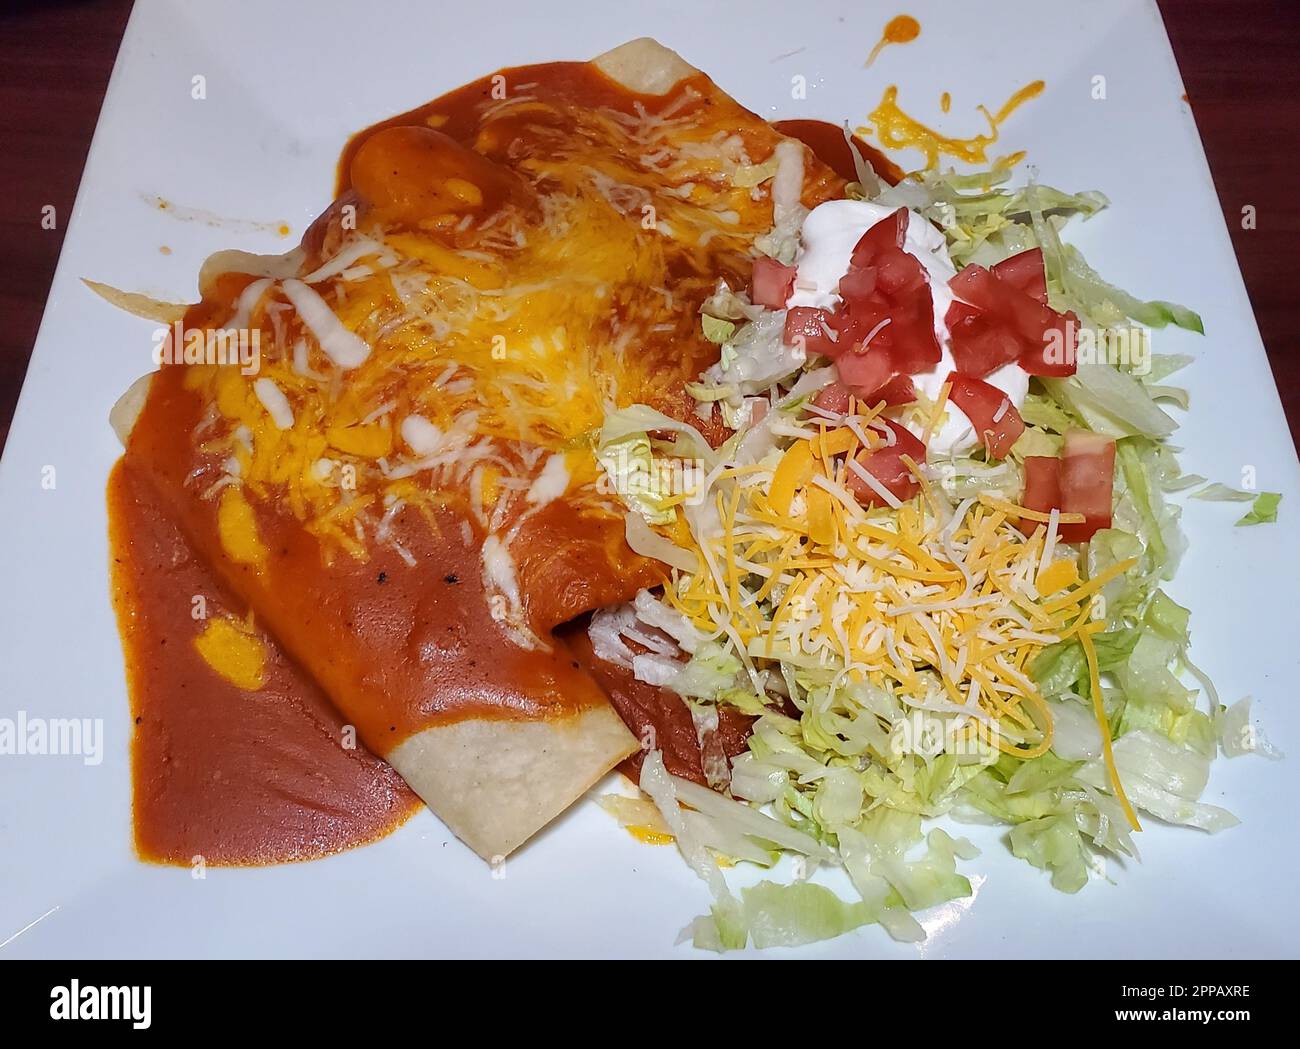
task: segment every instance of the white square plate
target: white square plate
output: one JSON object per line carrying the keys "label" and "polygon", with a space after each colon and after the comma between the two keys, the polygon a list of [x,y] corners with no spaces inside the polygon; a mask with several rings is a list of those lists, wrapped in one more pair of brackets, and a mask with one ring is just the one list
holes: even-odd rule
{"label": "white square plate", "polygon": [[[591,802],[580,804],[494,876],[426,810],[384,842],[318,862],[261,869],[209,869],[206,878],[138,862],[131,848],[128,702],[108,590],[104,482],[120,450],[107,424],[108,409],[131,380],[150,369],[151,324],[113,310],[81,286],[83,276],[175,301],[193,299],[199,262],[218,247],[281,252],[292,243],[274,232],[283,220],[297,236],[330,199],[336,158],[349,133],[501,66],[594,55],[633,36],[656,35],[762,116],[862,121],[892,82],[904,107],[959,134],[981,129],[976,103],[997,104],[1030,79],[1044,78],[1048,89],[1007,123],[999,148],[1025,149],[1047,183],[1107,192],[1114,207],[1071,234],[1101,271],[1126,289],[1188,303],[1203,315],[1208,336],[1159,332],[1157,349],[1199,354],[1185,376],[1194,406],[1179,437],[1186,469],[1234,484],[1253,466],[1260,488],[1285,492],[1279,525],[1234,529],[1241,507],[1190,501],[1184,523],[1193,543],[1171,593],[1193,609],[1194,652],[1228,701],[1250,692],[1276,745],[1300,756],[1300,652],[1294,624],[1300,572],[1293,522],[1300,508],[1297,462],[1169,44],[1153,0],[1004,0],[996,5],[908,0],[923,34],[864,68],[866,54],[900,4],[829,1],[611,4],[606,0],[440,5],[414,0],[333,0],[326,3],[138,1],[120,51],[0,472],[0,715],[103,718],[104,760],[90,767],[77,757],[0,756],[0,956],[129,956],[690,955],[673,944],[678,930],[707,904],[706,891],[672,850],[639,845]],[[1008,853],[995,834],[974,834],[985,854],[971,865],[977,895],[927,916],[931,937],[922,948],[894,944],[877,928],[792,953],[804,956],[1222,956],[1295,954],[1298,938],[1296,812],[1300,764],[1245,758],[1217,764],[1205,800],[1233,808],[1243,825],[1214,837],[1150,824],[1140,840],[1145,858],[1069,897]],[[149,202],[157,197],[241,222],[182,221]],[[793,76],[807,78],[807,99],[792,99]],[[1106,77],[1106,99],[1093,99],[1093,77]],[[206,99],[191,97],[195,76],[206,78]],[[940,92],[952,92],[952,113],[939,115]]]}

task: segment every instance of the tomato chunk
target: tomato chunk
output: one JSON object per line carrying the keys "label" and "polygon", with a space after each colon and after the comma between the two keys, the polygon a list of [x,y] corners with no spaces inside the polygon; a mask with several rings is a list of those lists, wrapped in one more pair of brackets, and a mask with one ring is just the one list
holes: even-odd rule
{"label": "tomato chunk", "polygon": [[911,403],[916,400],[915,387],[910,377],[906,375],[895,375],[892,379],[871,394],[868,400],[869,405],[873,406],[883,400],[887,406],[897,406]]}
{"label": "tomato chunk", "polygon": [[1077,372],[1077,336],[1079,325],[1078,317],[1070,310],[1063,314],[1055,314],[1047,327],[1039,344],[1025,351],[1019,358],[1020,366],[1031,375],[1066,377]]}
{"label": "tomato chunk", "polygon": [[1004,458],[1025,429],[1023,421],[1005,393],[977,378],[955,373],[950,377],[951,385],[949,401],[967,416],[986,447],[990,458]]}
{"label": "tomato chunk", "polygon": [[[925,461],[925,446],[918,438],[903,426],[890,420],[880,420],[871,425],[877,431],[886,430],[893,435],[893,444],[871,451],[862,451],[857,457],[857,463],[898,500],[903,503],[919,493],[920,485],[903,459],[905,455],[919,465]],[[863,506],[883,505],[884,501],[852,467],[846,472],[846,485]]]}
{"label": "tomato chunk", "polygon": [[1023,341],[1027,349],[1041,343],[1041,333],[1051,323],[1054,311],[1008,283],[1001,281],[993,272],[979,265],[968,265],[950,281],[950,286],[964,301],[1005,324]]}
{"label": "tomato chunk", "polygon": [[867,299],[875,293],[877,281],[876,271],[874,267],[851,269],[839,280],[838,291],[842,298],[856,300]]}
{"label": "tomato chunk", "polygon": [[918,258],[903,249],[910,212],[902,207],[867,230],[855,246],[848,271],[839,281],[839,292],[843,300],[830,323],[841,336],[841,341],[856,345],[868,344],[890,351],[895,370],[908,375],[927,370],[941,359],[941,351],[934,330],[933,304],[926,271]]}
{"label": "tomato chunk", "polygon": [[905,207],[901,207],[884,219],[877,222],[864,233],[855,246],[851,256],[850,269],[863,268],[873,265],[883,256],[895,251],[901,251],[904,247],[909,218],[909,210]]}
{"label": "tomato chunk", "polygon": [[934,331],[933,303],[928,286],[923,286],[919,291],[911,294],[892,309],[890,314],[891,324],[879,333],[884,345],[891,350],[896,370],[905,374],[917,374],[932,369],[941,359],[941,350]]}
{"label": "tomato chunk", "polygon": [[[887,419],[882,419],[871,424],[872,429],[893,434],[893,444],[871,451],[858,452],[858,465],[873,477],[899,502],[904,503],[920,491],[920,485],[903,459],[905,455],[919,465],[926,460],[926,448],[915,434],[905,426]],[[885,501],[851,466],[844,480],[856,499],[865,506],[881,506]]]}
{"label": "tomato chunk", "polygon": [[1100,529],[1110,527],[1112,516],[1115,444],[1113,439],[1082,430],[1072,430],[1065,434],[1060,470],[1060,508],[1063,512],[1084,514],[1084,523],[1061,525],[1059,534],[1066,542],[1087,542]]}
{"label": "tomato chunk", "polygon": [[1041,249],[1036,247],[1012,256],[994,265],[992,271],[1000,280],[1025,293],[1044,305],[1048,304],[1044,262]]}
{"label": "tomato chunk", "polygon": [[[1079,319],[1072,313],[1060,314],[1046,305],[1045,281],[1040,298],[1038,282],[1032,279],[1032,265],[1041,266],[1041,252],[1036,263],[1016,255],[1000,264],[1010,279],[1003,279],[996,266],[992,271],[977,265],[968,265],[948,282],[951,288],[965,302],[966,308],[948,312],[959,324],[953,335],[955,359],[958,343],[974,369],[983,368],[991,360],[1008,352],[1012,340],[1019,344],[1020,351],[1016,358],[1030,374],[1061,376],[1073,374],[1076,369],[1076,337]],[[968,313],[972,306],[982,321]],[[1027,287],[1019,287],[1016,282],[1023,282]]]}
{"label": "tomato chunk", "polygon": [[788,345],[797,346],[802,338],[807,353],[834,357],[848,345],[830,325],[832,314],[823,309],[802,306],[790,308],[787,312],[782,340]]}
{"label": "tomato chunk", "polygon": [[797,271],[795,267],[786,265],[767,257],[760,257],[754,260],[751,287],[751,300],[756,304],[772,309],[780,309],[784,307],[792,291]]}
{"label": "tomato chunk", "polygon": [[841,415],[848,413],[852,391],[842,382],[836,381],[820,390],[813,398],[812,404],[818,408]]}
{"label": "tomato chunk", "polygon": [[853,351],[842,354],[836,359],[836,367],[840,381],[850,388],[861,399],[865,399],[888,382],[894,373],[894,367],[889,350],[873,345],[861,352]]}
{"label": "tomato chunk", "polygon": [[1019,360],[1025,351],[1020,341],[1010,332],[992,320],[990,316],[959,300],[955,300],[948,309],[945,320],[950,332],[953,358],[960,373],[981,379],[1003,365]]}
{"label": "tomato chunk", "polygon": [[1060,470],[1061,462],[1059,458],[1043,456],[1030,456],[1025,458],[1024,465],[1025,484],[1021,503],[1025,508],[1048,514],[1053,509],[1060,509]]}

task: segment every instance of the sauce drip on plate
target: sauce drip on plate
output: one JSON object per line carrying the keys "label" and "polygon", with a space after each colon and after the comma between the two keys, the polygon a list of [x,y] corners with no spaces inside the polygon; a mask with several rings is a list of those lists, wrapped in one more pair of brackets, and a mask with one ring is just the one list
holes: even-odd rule
{"label": "sauce drip on plate", "polygon": [[[948,156],[968,164],[989,163],[987,147],[998,141],[1001,125],[1023,104],[1039,96],[1045,88],[1045,82],[1038,80],[1027,84],[1015,92],[994,113],[982,105],[977,107],[987,121],[990,130],[985,134],[976,134],[965,138],[949,136],[929,127],[903,110],[899,105],[897,84],[887,87],[880,103],[867,117],[881,145],[888,150],[915,149],[925,155],[925,170],[937,168],[940,156]],[[1013,161],[1008,158],[1004,162],[1008,167]],[[1016,159],[1024,158],[1022,152]]]}
{"label": "sauce drip on plate", "polygon": [[897,15],[886,24],[881,37],[868,56],[865,65],[870,67],[884,48],[892,44],[903,44],[912,42],[919,37],[921,30],[920,23],[913,17],[906,15]]}

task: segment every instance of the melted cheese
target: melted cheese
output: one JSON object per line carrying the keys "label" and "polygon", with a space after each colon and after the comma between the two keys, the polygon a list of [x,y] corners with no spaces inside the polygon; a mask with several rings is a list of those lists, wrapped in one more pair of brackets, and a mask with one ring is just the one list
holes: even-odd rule
{"label": "melted cheese", "polygon": [[[727,100],[702,94],[688,83],[652,114],[637,100],[625,112],[541,87],[525,101],[479,104],[473,135],[448,147],[458,180],[480,172],[490,194],[470,184],[419,198],[435,210],[419,214],[362,209],[355,229],[332,213],[323,251],[304,262],[301,278],[260,278],[240,285],[224,323],[257,328],[263,348],[256,377],[232,369],[196,365],[186,384],[204,392],[219,415],[196,438],[226,470],[222,507],[232,556],[256,561],[260,554],[248,502],[279,500],[327,544],[359,557],[382,535],[383,512],[398,502],[426,510],[456,502],[486,531],[508,528],[514,518],[563,497],[584,513],[613,505],[595,486],[589,446],[608,409],[642,401],[679,413],[680,389],[717,355],[699,333],[694,310],[723,276],[738,284],[746,277],[755,239],[774,224],[769,187],[734,185],[735,174],[770,158],[782,139]],[[780,187],[784,210],[801,215],[802,147],[786,144]],[[393,203],[402,194],[383,190],[384,158],[368,155],[366,188]],[[436,162],[446,136],[418,145]]]}
{"label": "melted cheese", "polygon": [[262,688],[266,679],[266,647],[247,625],[224,617],[208,620],[201,634],[194,640],[195,648],[209,666],[224,679],[245,691],[256,691]]}
{"label": "melted cheese", "polygon": [[267,551],[259,536],[257,523],[252,507],[238,488],[228,487],[221,492],[217,517],[220,542],[225,553],[234,561],[259,567],[265,563]]}
{"label": "melted cheese", "polygon": [[[927,126],[901,109],[898,103],[898,88],[894,84],[887,88],[880,103],[869,116],[879,142],[888,150],[912,148],[924,153],[926,170],[937,167],[941,154],[969,164],[988,163],[987,147],[998,140],[1001,126],[1021,105],[1041,94],[1045,87],[1044,81],[1033,81],[1013,93],[994,114],[981,104],[978,108],[990,127],[987,134],[975,134],[966,138],[945,135]],[[1009,166],[1023,158],[1024,153],[1001,159],[1002,166]],[[859,134],[867,134],[871,129],[859,128]]]}

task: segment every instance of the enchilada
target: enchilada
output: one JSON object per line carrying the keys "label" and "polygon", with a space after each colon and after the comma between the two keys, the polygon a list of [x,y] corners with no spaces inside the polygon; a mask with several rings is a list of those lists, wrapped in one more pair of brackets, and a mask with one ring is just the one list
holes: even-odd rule
{"label": "enchilada", "polygon": [[[716,361],[718,348],[699,333],[698,308],[718,287],[747,285],[756,239],[774,233],[773,192],[742,173],[783,164],[797,202],[810,207],[841,192],[844,180],[734,101],[672,52],[642,39],[586,63],[560,63],[503,70],[354,139],[343,159],[339,197],[290,254],[269,259],[229,253],[210,259],[201,276],[201,298],[169,341],[160,370],[132,388],[114,412],[129,471],[147,485],[203,563],[330,700],[365,748],[383,757],[460,838],[486,859],[509,854],[639,745],[586,667],[554,634],[556,627],[594,609],[618,604],[662,579],[662,566],[628,548],[624,505],[602,484],[592,445],[607,412],[636,402],[694,422],[716,441],[723,432],[717,413],[702,419],[685,386]],[[258,352],[219,362],[212,348],[232,331]],[[211,670],[229,677],[229,651],[212,651]]]}

